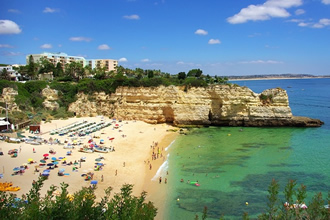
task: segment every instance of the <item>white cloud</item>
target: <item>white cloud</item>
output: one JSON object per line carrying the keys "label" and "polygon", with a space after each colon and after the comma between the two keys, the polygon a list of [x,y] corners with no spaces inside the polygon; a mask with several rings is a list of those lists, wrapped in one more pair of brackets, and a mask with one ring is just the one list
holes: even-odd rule
{"label": "white cloud", "polygon": [[134,14],[132,15],[127,15],[123,16],[123,18],[131,20],[139,20],[140,19],[139,15]]}
{"label": "white cloud", "polygon": [[293,7],[302,5],[302,0],[267,0],[265,3],[257,5],[250,5],[246,8],[241,9],[241,11],[237,14],[231,17],[227,18],[227,21],[232,24],[236,24],[243,23],[250,21],[267,20],[271,19],[273,17],[288,17],[291,15],[290,14],[286,9]]}
{"label": "white cloud", "polygon": [[0,44],[0,48],[13,48],[13,46],[8,44]]}
{"label": "white cloud", "polygon": [[141,62],[150,62],[150,60],[146,58],[147,59],[142,59]]}
{"label": "white cloud", "polygon": [[16,9],[8,9],[8,12],[13,13],[20,13],[20,11]]}
{"label": "white cloud", "polygon": [[324,18],[322,19],[321,19],[317,22],[307,22],[309,23],[304,22],[300,22],[298,25],[298,26],[303,27],[318,28],[323,28],[327,26],[330,26],[330,19]]}
{"label": "white cloud", "polygon": [[52,45],[50,44],[44,44],[40,46],[40,48],[45,49],[51,49],[52,47]]}
{"label": "white cloud", "polygon": [[5,56],[19,56],[24,55],[20,52],[11,52],[6,51],[2,52],[2,55]]}
{"label": "white cloud", "polygon": [[291,19],[286,22],[290,22],[299,23],[305,21],[301,19]]}
{"label": "white cloud", "polygon": [[320,19],[319,22],[321,24],[326,26],[330,25],[330,19],[322,18],[324,19]]}
{"label": "white cloud", "polygon": [[330,4],[330,0],[322,0],[322,3],[327,5]]}
{"label": "white cloud", "polygon": [[70,40],[73,41],[82,41],[89,42],[93,39],[90,38],[84,37],[71,37]]}
{"label": "white cloud", "polygon": [[210,39],[208,42],[208,44],[219,44],[222,42],[218,39]]}
{"label": "white cloud", "polygon": [[100,50],[110,50],[111,48],[106,44],[101,44],[103,45],[99,45],[98,48]]}
{"label": "white cloud", "polygon": [[43,11],[43,13],[53,13],[58,11],[58,9],[57,9],[46,7]]}
{"label": "white cloud", "polygon": [[16,23],[10,20],[0,20],[0,34],[17,34],[21,33],[22,30],[20,28]]}
{"label": "white cloud", "polygon": [[124,58],[121,58],[117,61],[122,62],[128,62],[127,58],[123,57]]}
{"label": "white cloud", "polygon": [[202,66],[200,64],[196,64],[192,62],[187,63],[182,61],[179,61],[175,64],[179,65],[191,67],[195,67]]}
{"label": "white cloud", "polygon": [[297,9],[295,12],[296,15],[301,15],[305,13],[305,10],[301,9]]}
{"label": "white cloud", "polygon": [[207,35],[208,33],[208,32],[202,29],[197,29],[195,32],[195,34],[200,35]]}
{"label": "white cloud", "polygon": [[256,60],[252,61],[243,61],[239,63],[246,64],[279,64],[283,63],[282,61],[266,60]]}

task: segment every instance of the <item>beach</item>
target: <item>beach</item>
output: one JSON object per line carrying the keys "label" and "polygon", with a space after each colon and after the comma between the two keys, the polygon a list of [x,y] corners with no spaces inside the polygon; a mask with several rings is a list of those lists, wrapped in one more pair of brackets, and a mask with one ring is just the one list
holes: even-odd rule
{"label": "beach", "polygon": [[[4,174],[0,182],[12,182],[14,186],[19,186],[21,190],[13,192],[19,196],[26,194],[31,189],[33,180],[37,180],[40,174],[49,167],[46,165],[53,162],[52,158],[55,157],[58,163],[57,168],[52,167],[50,174],[41,191],[41,196],[45,195],[46,191],[53,185],[60,187],[60,183],[64,182],[69,184],[68,190],[70,195],[84,187],[91,186],[91,181],[97,181],[95,193],[98,200],[103,197],[105,189],[111,186],[113,189],[111,194],[118,193],[123,184],[133,184],[133,195],[139,196],[143,190],[148,193],[147,200],[152,201],[158,209],[158,213],[157,218],[162,215],[162,202],[166,194],[166,189],[165,178],[170,178],[164,176],[162,184],[159,184],[159,180],[152,179],[161,165],[166,161],[167,157],[165,150],[168,145],[175,139],[178,133],[173,131],[173,127],[166,124],[149,124],[139,121],[114,121],[108,118],[100,117],[73,118],[62,120],[55,120],[46,123],[42,122],[40,126],[41,131],[40,134],[31,134],[27,131],[21,134],[26,137],[31,136],[39,136],[48,142],[40,145],[34,145],[22,142],[20,143],[7,143],[0,140],[0,147],[5,155],[0,156],[0,173]],[[82,121],[104,123],[110,122],[111,125],[93,133],[82,137],[77,136],[71,137],[67,135],[61,136],[57,134],[51,135],[51,131],[57,129]],[[90,138],[96,145],[110,147],[114,147],[115,151],[107,153],[93,152],[95,153],[85,153],[77,151],[84,145],[90,145]],[[27,166],[23,173],[12,175],[15,167],[19,167],[23,165]],[[17,157],[13,158],[7,152],[12,149],[18,149]],[[45,166],[40,167],[40,160],[45,159],[43,154],[48,154]],[[86,182],[84,174],[93,173],[92,179]],[[76,148],[73,149],[63,149],[69,142]],[[68,142],[63,145],[55,144],[51,144],[57,138],[61,143]],[[102,163],[101,169],[97,171],[95,169],[96,163]],[[64,175],[58,176],[58,169],[64,169]],[[101,161],[95,161],[99,157],[105,157]],[[56,154],[50,154],[49,150],[54,150]],[[85,157],[84,161],[80,162],[81,157]],[[67,155],[68,151],[72,151],[71,155]],[[79,142],[83,143],[79,145],[73,144]],[[29,161],[35,162],[30,165]],[[154,158],[151,156],[154,152]],[[100,144],[102,139],[103,144]],[[69,165],[71,161],[73,164]]]}

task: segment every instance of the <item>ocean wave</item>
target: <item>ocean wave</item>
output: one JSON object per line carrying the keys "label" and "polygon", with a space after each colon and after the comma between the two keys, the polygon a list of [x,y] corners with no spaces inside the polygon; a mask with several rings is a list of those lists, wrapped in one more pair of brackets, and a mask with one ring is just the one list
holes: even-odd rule
{"label": "ocean wave", "polygon": [[151,180],[154,181],[156,181],[160,178],[158,177],[165,176],[168,169],[168,159],[160,166],[155,175]]}
{"label": "ocean wave", "polygon": [[165,152],[166,151],[172,146],[175,141],[174,139],[169,145],[169,146],[165,148]]}

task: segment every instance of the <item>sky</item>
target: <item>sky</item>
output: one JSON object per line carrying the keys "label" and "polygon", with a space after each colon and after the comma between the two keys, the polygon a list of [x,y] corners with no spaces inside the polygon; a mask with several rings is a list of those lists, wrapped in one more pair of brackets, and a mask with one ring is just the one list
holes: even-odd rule
{"label": "sky", "polygon": [[173,74],[187,72],[192,69],[201,69],[205,75],[222,76],[265,74],[284,74],[288,73],[299,74],[330,75],[330,0],[96,0],[92,1],[86,0],[0,0],[0,63],[9,64],[26,64],[26,55],[45,52],[63,52],[73,56],[82,56],[88,59],[115,59],[125,68],[154,69]]}

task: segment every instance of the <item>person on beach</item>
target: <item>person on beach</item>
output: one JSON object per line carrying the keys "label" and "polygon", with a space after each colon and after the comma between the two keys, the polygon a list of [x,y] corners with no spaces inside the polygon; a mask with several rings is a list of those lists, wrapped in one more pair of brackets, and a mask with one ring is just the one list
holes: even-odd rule
{"label": "person on beach", "polygon": [[160,178],[159,176],[159,182],[161,185],[162,180],[161,176]]}
{"label": "person on beach", "polygon": [[165,178],[165,184],[167,184],[167,178]]}
{"label": "person on beach", "polygon": [[115,176],[117,176],[117,169],[115,172]]}
{"label": "person on beach", "polygon": [[101,178],[101,182],[103,182],[104,178],[102,174]]}
{"label": "person on beach", "polygon": [[33,153],[36,153],[35,148],[33,148]]}
{"label": "person on beach", "polygon": [[125,162],[123,162],[123,167],[125,167]]}
{"label": "person on beach", "polygon": [[150,163],[149,169],[150,167],[150,171],[152,169],[152,165]]}

